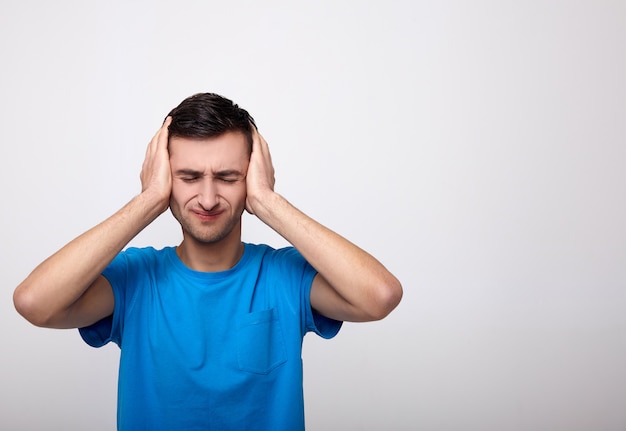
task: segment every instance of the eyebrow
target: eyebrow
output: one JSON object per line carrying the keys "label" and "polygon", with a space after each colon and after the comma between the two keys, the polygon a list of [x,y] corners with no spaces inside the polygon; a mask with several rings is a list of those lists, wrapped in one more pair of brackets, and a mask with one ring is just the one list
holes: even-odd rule
{"label": "eyebrow", "polygon": [[242,176],[242,174],[240,171],[233,169],[225,169],[227,170],[218,171],[213,174],[216,176],[222,177],[235,176]]}
{"label": "eyebrow", "polygon": [[[205,175],[204,171],[200,171],[188,168],[182,168],[184,169],[179,169],[174,172],[174,175],[183,176],[203,176]],[[233,169],[226,169],[224,170],[218,171],[213,174],[214,176],[218,177],[241,176],[243,175],[240,171]]]}
{"label": "eyebrow", "polygon": [[179,169],[174,172],[175,175],[190,176],[200,176],[204,174],[205,173],[196,170],[190,169]]}

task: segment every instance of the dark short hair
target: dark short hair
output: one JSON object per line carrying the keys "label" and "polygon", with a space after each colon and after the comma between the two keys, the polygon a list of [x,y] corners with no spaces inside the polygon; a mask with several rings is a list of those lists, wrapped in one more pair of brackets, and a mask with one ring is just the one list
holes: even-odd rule
{"label": "dark short hair", "polygon": [[189,97],[184,100],[167,115],[173,117],[169,129],[169,137],[198,138],[209,138],[216,137],[228,132],[242,132],[249,143],[250,151],[252,146],[252,127],[256,127],[254,120],[247,111],[241,108],[230,100],[215,93],[199,93]]}

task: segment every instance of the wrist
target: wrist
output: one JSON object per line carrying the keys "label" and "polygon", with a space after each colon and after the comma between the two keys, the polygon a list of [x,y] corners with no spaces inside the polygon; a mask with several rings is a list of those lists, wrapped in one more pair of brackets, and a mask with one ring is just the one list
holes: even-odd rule
{"label": "wrist", "polygon": [[248,196],[247,207],[250,212],[267,224],[268,224],[276,210],[285,200],[282,196],[271,190],[268,191],[261,194],[250,195]]}
{"label": "wrist", "polygon": [[147,189],[143,191],[133,199],[145,215],[153,219],[157,217],[169,207],[169,194],[159,193],[151,189]]}

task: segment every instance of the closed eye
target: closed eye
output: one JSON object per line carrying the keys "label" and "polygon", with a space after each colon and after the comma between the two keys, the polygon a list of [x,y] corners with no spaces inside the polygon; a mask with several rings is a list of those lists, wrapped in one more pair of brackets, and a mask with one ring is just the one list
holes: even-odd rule
{"label": "closed eye", "polygon": [[232,178],[218,177],[217,179],[220,181],[227,183],[233,183],[237,182],[237,180],[236,178]]}
{"label": "closed eye", "polygon": [[181,169],[174,172],[174,176],[178,178],[182,181],[186,183],[191,183],[196,181],[202,177],[203,173],[192,169]]}
{"label": "closed eye", "polygon": [[228,184],[235,183],[241,180],[243,176],[239,171],[235,170],[224,170],[215,173],[214,175],[215,179]]}
{"label": "closed eye", "polygon": [[198,177],[182,177],[180,178],[183,182],[190,183],[197,181],[200,178]]}

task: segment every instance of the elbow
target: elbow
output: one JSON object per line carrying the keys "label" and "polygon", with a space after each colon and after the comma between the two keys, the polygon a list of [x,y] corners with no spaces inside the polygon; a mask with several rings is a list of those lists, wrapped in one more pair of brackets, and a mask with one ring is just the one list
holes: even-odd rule
{"label": "elbow", "polygon": [[390,280],[380,284],[376,297],[376,303],[374,307],[372,307],[369,320],[375,321],[376,320],[381,320],[388,316],[399,304],[403,295],[403,290],[400,282],[394,276]]}
{"label": "elbow", "polygon": [[13,296],[13,301],[16,311],[29,322],[34,325],[40,327],[50,327],[51,319],[49,315],[41,305],[34,294],[24,285],[20,285],[15,290]]}

